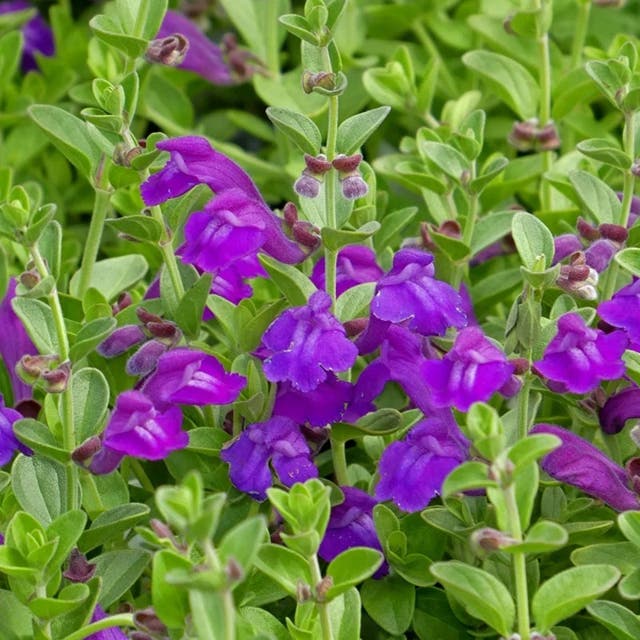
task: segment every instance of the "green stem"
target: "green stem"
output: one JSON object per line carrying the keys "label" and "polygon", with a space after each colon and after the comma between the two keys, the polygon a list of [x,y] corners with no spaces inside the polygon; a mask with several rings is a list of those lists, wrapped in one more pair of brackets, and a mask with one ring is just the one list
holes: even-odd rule
{"label": "green stem", "polygon": [[72,633],[64,638],[63,640],[82,640],[93,634],[108,628],[116,627],[134,627],[133,615],[124,613],[107,617],[92,623]]}
{"label": "green stem", "polygon": [[130,468],[136,478],[139,482],[142,488],[151,494],[155,494],[155,488],[153,484],[150,480],[143,468],[142,465],[138,459],[134,457],[129,457],[129,462]]}
{"label": "green stem", "polygon": [[[38,629],[44,638],[48,640],[52,638],[51,631],[51,621],[47,621],[39,618],[39,627]],[[42,584],[36,586],[35,595],[39,598],[46,598],[47,596],[46,585]],[[34,617],[34,624],[36,619]]]}
{"label": "green stem", "polygon": [[[530,640],[530,625],[528,591],[526,571],[526,557],[524,553],[513,553],[513,566],[516,591],[517,614],[518,624],[518,631],[521,640]],[[515,492],[515,485],[512,483],[509,487],[504,489],[505,506],[507,511],[511,536],[518,542],[522,542],[522,532]]]}
{"label": "green stem", "polygon": [[[235,624],[236,612],[232,593],[230,587],[226,587],[221,591],[223,599],[224,627],[224,640],[236,640]],[[201,543],[207,562],[211,568],[216,572],[223,570],[217,553],[210,540],[206,539]]]}
{"label": "green stem", "polygon": [[156,205],[149,208],[152,217],[162,225],[163,230],[163,236],[159,242],[159,247],[163,257],[163,261],[168,272],[175,293],[178,300],[182,298],[185,292],[182,280],[179,271],[177,262],[170,237],[166,227],[166,223],[162,214],[160,207]]}
{"label": "green stem", "polygon": [[529,402],[531,378],[527,372],[524,377],[523,383],[519,393],[517,408],[518,430],[518,439],[523,439],[527,436],[529,429]]}
{"label": "green stem", "polygon": [[331,449],[334,472],[337,483],[340,486],[349,486],[345,444],[344,442],[331,439]]}
{"label": "green stem", "polygon": [[571,54],[570,69],[573,70],[580,66],[582,57],[582,51],[585,44],[588,28],[591,6],[591,0],[578,0],[578,14],[574,23],[574,35]]}
{"label": "green stem", "polygon": [[82,299],[89,288],[93,269],[98,253],[106,216],[110,209],[110,200],[111,192],[96,186],[94,205],[88,232],[86,239],[82,260],[79,289],[79,297]]}
{"label": "green stem", "polygon": [[238,411],[234,410],[233,415],[232,432],[233,436],[237,436],[241,434],[243,429],[243,422],[242,415]]}
{"label": "green stem", "polygon": [[[72,376],[69,376],[65,389],[61,394],[61,413],[63,446],[66,451],[71,452],[76,448],[73,411],[72,386]],[[54,322],[59,351],[58,355],[62,364],[69,361],[69,345],[64,316],[56,286],[54,285],[51,292],[47,296]],[[79,505],[77,466],[70,460],[65,466],[67,491],[67,506],[69,510],[77,509]],[[38,246],[34,244],[29,250],[36,268],[43,279],[50,275],[48,268],[39,250]]]}
{"label": "green stem", "polygon": [[[327,603],[323,601],[319,603],[317,600],[316,605],[319,614],[322,636],[322,640],[333,640],[333,636],[330,622],[329,613],[327,609]],[[308,558],[308,564],[310,569],[314,593],[322,579],[322,577],[317,557],[315,554]]]}
{"label": "green stem", "polygon": [[[131,34],[134,37],[141,38],[144,31],[144,27],[146,22],[150,6],[150,0],[140,0],[139,8],[133,30]],[[124,76],[126,76],[135,70],[137,59],[138,58],[130,57],[127,60],[125,67]]]}
{"label": "green stem", "polygon": [[266,57],[267,55],[266,63],[269,70],[273,75],[274,78],[278,78],[280,74],[279,45],[278,41],[279,15],[279,2],[268,2],[266,5],[266,18],[265,25],[266,33],[265,31]]}
{"label": "green stem", "polygon": [[460,92],[454,78],[443,60],[439,50],[431,38],[424,26],[421,22],[416,22],[412,28],[419,41],[430,56],[434,59],[438,61],[438,75],[441,79],[445,90],[449,97],[457,96]]}

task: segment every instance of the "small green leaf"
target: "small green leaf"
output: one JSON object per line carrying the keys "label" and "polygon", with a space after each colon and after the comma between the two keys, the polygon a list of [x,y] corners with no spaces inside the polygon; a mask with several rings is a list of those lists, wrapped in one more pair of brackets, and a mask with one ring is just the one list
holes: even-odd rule
{"label": "small green leaf", "polygon": [[586,156],[603,163],[624,171],[628,170],[631,166],[632,162],[631,158],[622,150],[614,146],[609,140],[605,139],[592,138],[582,141],[576,145],[577,149]]}
{"label": "small green leaf", "polygon": [[299,581],[306,585],[313,586],[309,566],[306,560],[300,554],[285,547],[273,544],[266,544],[261,547],[256,558],[256,566],[263,572],[280,584],[291,596],[295,598]]}
{"label": "small green leaf", "polygon": [[279,21],[288,31],[302,40],[316,46],[319,44],[318,37],[313,33],[311,25],[308,22],[304,17],[293,14],[287,14],[279,17]]}
{"label": "small green leaf", "polygon": [[483,488],[497,486],[495,480],[490,480],[487,465],[481,462],[472,461],[463,463],[454,469],[447,477],[442,485],[441,494],[443,498],[472,489]]}
{"label": "small green leaf", "polygon": [[[96,289],[109,301],[115,298],[119,293],[128,289],[144,277],[148,269],[147,263],[144,257],[138,254],[132,254],[101,260],[95,263],[92,272],[89,287]],[[81,271],[77,271],[70,280],[70,291],[72,295],[79,296],[80,275]]]}
{"label": "small green leaf", "polygon": [[364,224],[363,226],[356,230],[333,229],[329,227],[322,228],[321,235],[324,246],[332,250],[338,250],[350,244],[358,243],[374,235],[380,229],[381,225],[376,221],[371,221]]}
{"label": "small green leaf", "polygon": [[595,176],[585,171],[579,170],[569,172],[569,179],[577,194],[585,210],[589,212],[598,223],[615,223],[620,220],[621,204],[614,191],[604,182]]}
{"label": "small green leaf", "polygon": [[637,640],[640,636],[640,621],[637,615],[619,603],[602,600],[597,600],[586,607],[588,612],[605,627],[619,640]]}
{"label": "small green leaf", "polygon": [[640,248],[634,247],[630,247],[622,250],[615,255],[615,260],[626,270],[636,277],[640,277]]}
{"label": "small green leaf", "polygon": [[100,433],[105,422],[110,394],[109,386],[105,377],[97,368],[85,368],[72,375],[72,386],[74,431],[80,444],[90,437]]}
{"label": "small green leaf", "polygon": [[78,546],[84,552],[89,551],[103,544],[108,541],[118,537],[125,531],[131,528],[141,520],[149,515],[150,509],[147,505],[138,503],[131,503],[115,507],[99,515],[92,523],[89,529],[85,531],[80,539]]}
{"label": "small green leaf", "polygon": [[361,589],[362,604],[369,615],[375,622],[387,632],[395,636],[403,634],[410,626],[415,607],[415,587],[396,576],[392,576],[379,580],[370,580],[364,583]]}
{"label": "small green leaf", "polygon": [[132,215],[119,218],[109,219],[106,221],[107,225],[119,233],[125,234],[130,237],[145,242],[156,243],[162,238],[162,228],[159,222],[150,216],[142,215]]}
{"label": "small green leaf", "polygon": [[429,141],[421,143],[421,150],[429,160],[430,160],[446,174],[458,183],[462,181],[464,175],[470,175],[470,165],[467,159],[458,151],[454,148],[448,145],[436,142],[430,142]]}
{"label": "small green leaf", "polygon": [[339,296],[336,301],[335,312],[336,316],[342,323],[357,317],[366,311],[374,295],[376,284],[375,282],[365,282],[348,289]]}
{"label": "small green leaf", "polygon": [[556,550],[568,543],[568,535],[566,530],[560,525],[554,522],[548,521],[539,521],[531,527],[522,543],[515,544],[502,548],[503,551],[510,553],[548,553]]}
{"label": "small green leaf", "polygon": [[223,538],[218,548],[219,554],[223,563],[227,563],[231,559],[235,560],[246,574],[251,569],[260,545],[264,540],[268,538],[265,520],[262,516],[257,516],[252,518],[245,520],[231,529]]}
{"label": "small green leaf", "polygon": [[640,512],[636,511],[627,511],[618,515],[618,525],[621,531],[626,538],[640,548]]}
{"label": "small green leaf", "polygon": [[384,106],[357,114],[348,118],[341,123],[338,129],[337,136],[337,148],[339,152],[348,155],[355,153],[381,124],[387,116],[390,111],[390,107]]}
{"label": "small green leaf", "polygon": [[326,574],[334,580],[327,593],[327,599],[330,600],[343,593],[350,588],[372,576],[381,565],[384,559],[380,551],[367,547],[351,547],[340,554],[329,563]]}
{"label": "small green leaf", "polygon": [[489,626],[505,637],[509,636],[512,630],[515,618],[515,605],[505,585],[492,575],[478,568],[470,566],[458,561],[450,561],[431,564],[431,571],[438,581],[444,585],[446,591],[463,605],[465,609],[470,615],[483,621]]}
{"label": "small green leaf", "polygon": [[64,464],[69,461],[69,452],[65,451],[58,443],[48,427],[44,424],[33,419],[25,418],[14,423],[13,428],[14,432],[21,442],[25,444],[37,453],[55,460]]}
{"label": "small green leaf", "polygon": [[49,620],[60,615],[64,614],[77,608],[89,597],[90,591],[87,585],[82,583],[76,583],[65,586],[56,597],[42,597],[36,598],[28,602],[29,608],[36,617],[46,620]]}
{"label": "small green leaf", "polygon": [[469,189],[472,193],[481,193],[487,185],[505,170],[509,163],[509,160],[503,156],[494,154],[483,166],[479,176],[474,179],[470,182]]}
{"label": "small green leaf", "polygon": [[516,474],[518,469],[524,467],[533,461],[539,459],[562,444],[558,437],[551,434],[533,434],[519,441],[508,450],[508,458],[514,463]]}
{"label": "small green leaf", "polygon": [[596,82],[602,92],[609,100],[614,107],[619,108],[618,101],[619,91],[630,81],[631,72],[629,68],[622,65],[615,60],[592,60],[586,63],[586,71],[591,78]]}
{"label": "small green leaf", "polygon": [[178,324],[188,337],[197,338],[199,333],[204,309],[211,289],[212,275],[204,272],[186,292],[179,303],[175,313],[175,317]]}
{"label": "small green leaf", "polygon": [[92,560],[96,565],[96,575],[102,579],[99,601],[101,605],[105,609],[115,602],[134,585],[150,561],[151,556],[148,552],[138,549],[120,549],[115,551],[109,551]]}
{"label": "small green leaf", "polygon": [[513,216],[511,229],[513,238],[522,261],[528,269],[535,270],[539,257],[543,255],[546,267],[550,266],[553,259],[555,249],[553,236],[545,224],[533,215],[526,212],[518,212]]}
{"label": "small green leaf", "polygon": [[[335,598],[327,604],[328,615],[330,622],[332,637],[336,640],[360,640],[361,636],[361,611],[362,607],[359,594],[357,588],[351,588],[339,597]],[[316,633],[315,638],[319,637]]]}
{"label": "small green leaf", "polygon": [[13,310],[20,319],[31,339],[40,353],[45,354],[57,354],[59,350],[58,342],[54,319],[50,307],[39,300],[27,298],[22,298],[18,297],[13,299],[12,304]]}
{"label": "small green leaf", "polygon": [[111,334],[117,323],[115,319],[111,317],[101,317],[90,321],[82,326],[75,339],[70,349],[70,358],[73,362],[79,360],[89,354],[99,344],[107,337]]}
{"label": "small green leaf", "polygon": [[293,266],[285,264],[265,254],[259,254],[258,258],[269,274],[276,285],[293,306],[301,306],[305,305],[316,290],[316,288],[309,278]]}
{"label": "small green leaf", "polygon": [[614,586],[620,576],[620,571],[615,567],[608,565],[585,565],[568,569],[553,576],[541,585],[532,600],[531,609],[536,626],[541,633],[545,634],[557,623],[573,615]]}
{"label": "small green leaf", "polygon": [[132,58],[136,58],[142,56],[147,49],[148,43],[146,39],[129,35],[125,31],[117,16],[112,16],[103,14],[99,14],[90,19],[89,26],[98,38],[107,44],[115,48]]}
{"label": "small green leaf", "polygon": [[640,569],[636,569],[636,570],[623,577],[618,586],[618,590],[621,596],[626,599],[636,600],[640,599]]}
{"label": "small green leaf", "polygon": [[188,559],[174,551],[164,549],[155,553],[153,557],[151,595],[157,615],[168,628],[183,628],[185,624],[185,619],[189,612],[188,593],[199,594],[202,592],[194,591],[189,592],[177,588],[167,582],[166,577],[169,572],[177,570],[189,571],[193,568],[191,563]]}
{"label": "small green leaf", "polygon": [[322,137],[320,131],[315,123],[308,117],[300,113],[287,109],[279,107],[269,107],[266,111],[267,116],[278,130],[279,130],[285,135],[303,152],[316,157],[320,151],[322,143]]}

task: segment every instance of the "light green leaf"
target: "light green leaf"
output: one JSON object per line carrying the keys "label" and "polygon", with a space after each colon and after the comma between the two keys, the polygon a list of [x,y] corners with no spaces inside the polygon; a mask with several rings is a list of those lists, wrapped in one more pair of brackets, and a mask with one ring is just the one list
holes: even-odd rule
{"label": "light green leaf", "polygon": [[269,107],[266,111],[267,116],[278,130],[288,137],[299,149],[308,154],[316,157],[320,152],[322,141],[322,137],[319,129],[311,119],[300,113],[281,107]]}
{"label": "light green leaf", "polygon": [[381,124],[387,116],[390,110],[389,106],[384,106],[357,114],[348,118],[341,123],[338,129],[337,136],[337,148],[339,152],[348,155],[355,153]]}

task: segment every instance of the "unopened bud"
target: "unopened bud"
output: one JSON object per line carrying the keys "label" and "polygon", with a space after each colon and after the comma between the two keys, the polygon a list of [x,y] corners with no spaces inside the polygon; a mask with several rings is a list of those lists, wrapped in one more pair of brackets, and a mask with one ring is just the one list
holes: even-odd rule
{"label": "unopened bud", "polygon": [[126,372],[130,375],[139,376],[143,376],[154,370],[160,357],[169,348],[164,343],[157,340],[150,340],[142,345],[134,355],[129,358],[125,366]]}
{"label": "unopened bud", "polygon": [[236,582],[241,581],[244,577],[244,572],[242,568],[238,562],[232,557],[230,557],[225,568],[225,573],[227,577],[230,582]]}
{"label": "unopened bud", "polygon": [[304,170],[301,176],[296,181],[294,184],[294,190],[299,196],[312,199],[317,197],[319,194],[321,183],[316,177],[311,175],[307,170]]}
{"label": "unopened bud", "polygon": [[112,307],[112,311],[113,315],[117,315],[121,311],[131,305],[133,301],[131,296],[129,292],[122,292],[119,296],[116,302]]}
{"label": "unopened bud", "polygon": [[312,591],[310,586],[298,579],[296,590],[296,598],[297,602],[302,603],[309,601],[312,597]]}
{"label": "unopened bud", "polygon": [[298,219],[298,211],[296,205],[292,202],[287,202],[283,208],[283,213],[284,219],[286,223],[291,228]]}
{"label": "unopened bud", "polygon": [[438,232],[449,237],[454,238],[461,238],[462,234],[461,226],[458,221],[454,220],[445,220],[438,228]]}
{"label": "unopened bud", "polygon": [[367,184],[360,175],[346,177],[341,180],[342,193],[345,199],[350,200],[354,200],[358,198],[363,197],[368,193],[368,186]]}
{"label": "unopened bud", "polygon": [[522,375],[530,370],[530,362],[525,358],[511,358],[508,363],[514,366],[514,375]]}
{"label": "unopened bud", "polygon": [[579,298],[587,300],[595,300],[597,297],[597,291],[596,287],[599,278],[597,272],[591,267],[585,264],[574,263],[569,265],[563,265],[556,280],[556,285],[565,291]]}
{"label": "unopened bud", "polygon": [[475,531],[471,537],[471,544],[477,549],[487,552],[491,552],[496,551],[508,546],[515,544],[517,541],[513,538],[496,529],[486,527]]}
{"label": "unopened bud", "polygon": [[364,317],[347,320],[344,324],[345,331],[348,337],[353,337],[363,332],[366,328],[368,323],[368,319]]}
{"label": "unopened bud", "polygon": [[508,142],[517,149],[523,151],[529,150],[533,148],[536,135],[538,128],[538,122],[536,118],[522,122],[515,122],[508,137]]}
{"label": "unopened bud", "polygon": [[118,356],[124,353],[132,347],[142,342],[148,338],[140,326],[136,325],[126,325],[113,331],[110,336],[105,339],[96,347],[96,351],[103,357],[110,358]]}
{"label": "unopened bud", "polygon": [[621,245],[628,239],[628,232],[626,228],[620,225],[608,223],[603,223],[599,226],[599,230],[603,238],[608,239]]}
{"label": "unopened bud", "polygon": [[164,38],[156,39],[151,41],[146,52],[145,57],[149,62],[172,66],[178,66],[183,62],[189,47],[189,41],[184,35],[177,33]]}
{"label": "unopened bud", "polygon": [[20,284],[28,290],[32,290],[35,286],[39,284],[41,280],[41,276],[36,269],[31,269],[20,274],[19,278]]}
{"label": "unopened bud", "polygon": [[325,576],[316,586],[316,596],[317,602],[324,602],[326,598],[327,593],[333,585],[333,578],[330,576]]}
{"label": "unopened bud", "polygon": [[554,123],[550,122],[540,129],[537,135],[537,139],[540,149],[545,151],[558,149],[560,147],[561,143],[557,129]]}
{"label": "unopened bud", "polygon": [[76,463],[83,466],[102,448],[102,444],[101,439],[97,436],[92,436],[86,440],[71,453],[71,459]]}
{"label": "unopened bud", "polygon": [[71,552],[69,558],[69,564],[63,576],[72,582],[81,583],[86,583],[92,578],[96,570],[96,565],[88,562],[85,556],[75,547]]}
{"label": "unopened bud", "polygon": [[143,307],[138,307],[136,310],[136,314],[139,320],[144,324],[151,322],[163,322],[163,320],[160,316],[153,314],[148,311]]}
{"label": "unopened bud", "polygon": [[169,526],[165,523],[155,518],[150,520],[149,524],[151,528],[158,537],[162,539],[162,538],[173,539],[173,533]]}
{"label": "unopened bud", "polygon": [[133,619],[134,623],[138,629],[151,634],[166,634],[168,630],[162,621],[158,617],[153,607],[147,607],[147,608],[134,612]]}
{"label": "unopened bud", "polygon": [[177,343],[181,339],[182,334],[179,328],[172,322],[163,320],[162,322],[150,322],[146,324],[146,327],[153,337],[171,346]]}
{"label": "unopened bud", "polygon": [[640,177],[640,161],[636,160],[632,165],[630,170],[633,176],[638,177]]}
{"label": "unopened bud", "polygon": [[321,239],[319,229],[309,222],[307,221],[296,221],[292,227],[292,234],[295,240],[300,244],[313,250],[317,248],[321,243]]}
{"label": "unopened bud", "polygon": [[590,223],[580,216],[577,221],[576,226],[578,232],[581,236],[587,240],[592,241],[596,240],[600,238],[600,232],[598,228],[590,224]]}
{"label": "unopened bud", "polygon": [[309,154],[305,154],[304,157],[305,164],[308,171],[314,175],[320,176],[327,173],[331,169],[332,165],[326,158],[325,154],[320,154],[317,156],[313,156]]}
{"label": "unopened bud", "polygon": [[363,158],[363,157],[360,153],[347,156],[343,154],[339,154],[333,159],[332,164],[335,169],[344,174],[351,174],[357,170]]}
{"label": "unopened bud", "polygon": [[47,393],[62,393],[67,387],[68,380],[71,372],[70,362],[66,362],[59,365],[56,369],[43,371],[39,379],[44,382],[44,387]]}
{"label": "unopened bud", "polygon": [[315,87],[319,87],[330,90],[334,88],[336,83],[336,74],[329,72],[318,72],[316,73],[305,71],[302,77],[302,87],[305,93],[312,93]]}
{"label": "unopened bud", "polygon": [[18,373],[22,379],[31,384],[41,377],[43,371],[49,371],[53,363],[59,361],[59,356],[55,355],[24,355],[20,360],[16,368]]}

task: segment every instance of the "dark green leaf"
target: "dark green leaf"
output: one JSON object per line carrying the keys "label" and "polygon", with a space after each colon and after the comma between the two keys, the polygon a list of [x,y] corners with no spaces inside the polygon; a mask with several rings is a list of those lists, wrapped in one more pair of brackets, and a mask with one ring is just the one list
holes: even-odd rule
{"label": "dark green leaf", "polygon": [[339,152],[348,155],[355,153],[381,124],[387,116],[391,107],[384,106],[357,114],[348,118],[341,123],[338,129],[337,138],[337,148]]}
{"label": "dark green leaf", "polygon": [[84,552],[89,551],[101,545],[110,540],[120,537],[122,533],[130,529],[142,519],[147,517],[150,511],[148,505],[137,503],[131,503],[115,507],[99,515],[92,523],[89,529],[85,531],[80,540],[78,546]]}
{"label": "dark green leaf", "polygon": [[405,632],[409,627],[414,614],[415,600],[415,587],[401,579],[393,576],[380,580],[370,580],[364,583],[361,589],[362,604],[369,615],[379,626],[392,635],[399,635]]}
{"label": "dark green leaf", "polygon": [[289,138],[300,150],[312,156],[317,156],[320,151],[322,143],[322,137],[318,128],[311,119],[304,115],[291,110],[279,107],[270,107],[266,109],[266,114],[276,128]]}

